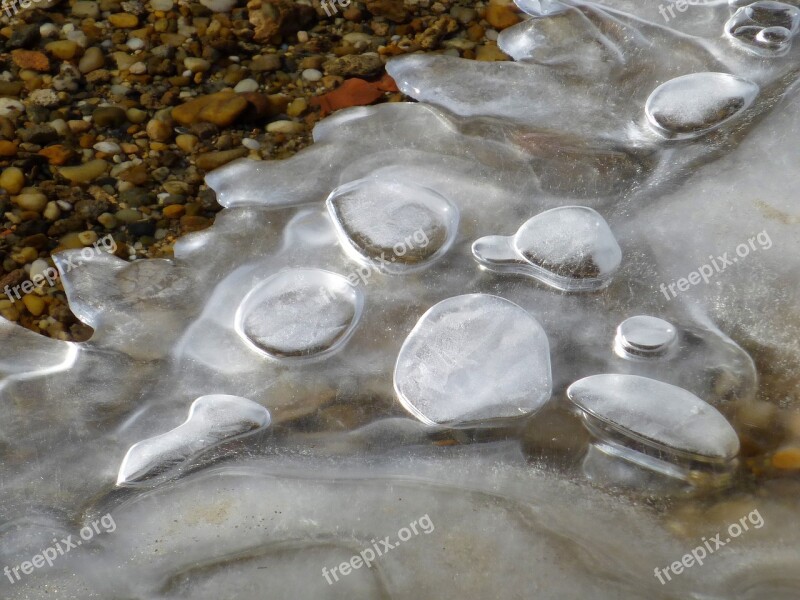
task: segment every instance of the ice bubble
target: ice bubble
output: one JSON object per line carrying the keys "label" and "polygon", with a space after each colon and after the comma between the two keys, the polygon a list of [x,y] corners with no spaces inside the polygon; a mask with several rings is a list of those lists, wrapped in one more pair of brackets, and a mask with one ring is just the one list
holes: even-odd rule
{"label": "ice bubble", "polygon": [[363,294],[342,275],[319,269],[288,268],[267,279],[248,293],[236,313],[235,322],[236,331],[252,349],[270,358],[287,359],[327,355],[342,346],[353,332],[362,312]]}
{"label": "ice bubble", "polygon": [[548,340],[544,331],[535,318],[514,303],[499,297],[485,294],[467,294],[446,299],[430,308],[418,321],[401,348],[394,371],[394,386],[401,403],[412,414],[425,424],[460,425],[529,415],[541,408],[551,396],[552,383]]}
{"label": "ice bubble", "polygon": [[430,263],[444,254],[453,242],[458,226],[458,211],[454,205],[432,189],[401,181],[388,181],[384,179],[362,179],[339,186],[327,199],[327,208],[336,228],[342,246],[351,258],[386,273],[397,274],[410,271]]}
{"label": "ice bubble", "polygon": [[473,257],[484,267],[493,271],[516,273],[531,276],[559,290],[575,292],[598,290],[608,285],[621,262],[621,250],[607,223],[600,214],[590,208],[578,206],[566,206],[548,210],[526,221],[514,236],[507,237],[494,235],[478,239],[472,246]]}
{"label": "ice bubble", "polygon": [[697,137],[717,128],[738,115],[750,106],[758,94],[759,88],[756,84],[745,79],[724,73],[704,72],[681,76],[666,82],[659,86],[650,94],[645,106],[646,117],[653,128],[664,137],[679,139],[687,139]]}
{"label": "ice bubble", "polygon": [[175,429],[161,435],[138,442],[129,449],[120,467],[117,482],[118,486],[142,483],[153,479],[209,449],[221,443],[266,427],[271,423],[271,417],[266,408],[248,399],[236,396],[219,394],[199,397],[192,403],[187,420]]}
{"label": "ice bubble", "polygon": [[620,324],[617,329],[614,345],[615,353],[624,358],[645,358],[662,357],[675,347],[677,336],[676,328],[670,323],[660,318],[643,315],[639,315],[627,319]]}
{"label": "ice bubble", "polygon": [[644,453],[665,454],[698,461],[723,463],[733,460],[739,451],[739,441],[735,431],[722,414],[709,404],[682,388],[649,378],[631,375],[611,374],[600,374],[584,378],[572,384],[566,392],[570,401],[584,413],[585,421],[592,432],[611,439],[622,440],[621,445],[638,445]]}
{"label": "ice bubble", "polygon": [[783,3],[768,0],[755,2],[739,8],[726,23],[724,27],[725,34],[739,47],[751,53],[766,57],[782,56],[789,52],[794,38],[800,28],[800,8]]}

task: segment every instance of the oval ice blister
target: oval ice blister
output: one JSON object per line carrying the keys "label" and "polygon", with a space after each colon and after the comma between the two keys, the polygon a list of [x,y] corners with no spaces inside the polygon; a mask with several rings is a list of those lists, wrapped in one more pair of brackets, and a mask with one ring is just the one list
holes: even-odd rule
{"label": "oval ice blister", "polygon": [[678,479],[709,482],[722,480],[735,468],[739,445],[738,436],[725,417],[712,406],[685,389],[646,377],[620,374],[600,374],[583,378],[568,387],[567,395],[572,404],[580,411],[586,427],[595,438],[593,446],[605,455]]}
{"label": "oval ice blister", "polygon": [[332,192],[326,202],[329,214],[335,225],[341,245],[348,255],[358,262],[390,274],[399,274],[417,269],[439,258],[449,249],[456,235],[459,217],[457,209],[452,203],[432,189],[400,181],[388,181],[380,179],[361,179],[339,187]]}
{"label": "oval ice blister", "polygon": [[422,316],[405,341],[398,356],[394,374],[394,386],[401,403],[412,414],[425,424],[455,426],[530,415],[541,408],[551,396],[552,380],[551,376],[549,346],[546,334],[536,319],[518,305],[499,297],[485,294],[467,294],[446,299],[433,306]]}
{"label": "oval ice blister", "polygon": [[621,250],[612,232],[603,217],[591,208],[579,206],[567,206],[548,210],[526,221],[514,236],[488,236],[477,240],[472,247],[473,255],[482,267],[499,272],[508,272],[531,276],[557,289],[571,292],[592,291],[606,287],[621,263]]}
{"label": "oval ice blister", "polygon": [[734,44],[750,53],[765,57],[775,57],[782,56],[788,53],[795,37],[800,29],[800,9],[785,3],[768,0],[762,0],[740,7],[725,24],[724,29],[726,35]]}
{"label": "oval ice blister", "polygon": [[657,87],[650,95],[646,102],[645,113],[648,121],[655,131],[664,137],[675,139],[688,139],[700,136],[719,127],[737,116],[750,106],[760,91],[758,85],[748,80],[725,73],[703,72],[681,76],[670,80]]}
{"label": "oval ice blister", "polygon": [[277,359],[294,359],[321,356],[332,352],[344,344],[353,332],[360,317],[363,305],[363,295],[341,275],[319,269],[292,268],[283,270],[262,282],[247,295],[237,311],[235,322],[236,331],[252,349],[265,356]]}

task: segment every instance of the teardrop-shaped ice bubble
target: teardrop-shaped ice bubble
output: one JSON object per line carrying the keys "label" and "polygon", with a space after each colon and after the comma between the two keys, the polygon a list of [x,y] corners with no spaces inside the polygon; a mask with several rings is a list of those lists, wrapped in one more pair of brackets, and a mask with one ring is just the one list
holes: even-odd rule
{"label": "teardrop-shaped ice bubble", "polygon": [[119,470],[117,485],[129,485],[146,482],[159,476],[221,443],[264,428],[270,424],[271,418],[266,408],[244,397],[216,394],[199,397],[192,403],[187,420],[179,426],[166,433],[136,443],[128,450]]}
{"label": "teardrop-shaped ice bubble", "polygon": [[602,374],[586,377],[572,384],[567,391],[568,399],[583,412],[590,430],[595,434],[626,446],[638,447],[641,451],[672,455],[703,462],[725,462],[733,460],[739,451],[739,441],[735,432],[724,416],[709,404],[684,389],[646,377],[616,374]]}
{"label": "teardrop-shaped ice bubble", "polygon": [[473,256],[485,268],[499,272],[509,272],[531,276],[557,289],[573,292],[598,290],[608,285],[621,262],[621,250],[612,231],[602,216],[591,208],[578,206],[567,206],[548,210],[526,221],[514,236],[488,236],[477,240],[472,247]]}
{"label": "teardrop-shaped ice bubble", "polygon": [[327,200],[327,208],[337,230],[341,245],[352,259],[386,273],[397,274],[411,271],[426,265],[440,257],[449,249],[457,232],[459,216],[456,207],[444,197],[431,189],[402,181],[364,178],[341,186],[332,192]]}
{"label": "teardrop-shaped ice bubble", "polygon": [[412,414],[424,423],[454,426],[529,415],[541,408],[551,396],[552,383],[548,340],[544,331],[535,318],[514,303],[499,297],[485,294],[469,294],[449,298],[433,306],[422,316],[405,341],[398,356],[394,374],[394,386],[401,403]]}
{"label": "teardrop-shaped ice bubble", "polygon": [[727,36],[739,47],[751,53],[766,57],[773,57],[782,56],[789,52],[793,41],[800,29],[800,9],[794,6],[780,2],[765,0],[752,3],[737,10],[725,24],[724,29]]}
{"label": "teardrop-shaped ice bubble", "polygon": [[236,331],[252,349],[270,358],[288,359],[327,355],[342,346],[352,334],[362,312],[363,294],[344,277],[338,274],[319,269],[292,268],[283,270],[267,279],[248,293],[237,310],[235,321]]}
{"label": "teardrop-shaped ice bubble", "polygon": [[704,72],[681,76],[661,84],[650,94],[645,106],[645,113],[650,124],[658,133],[665,137],[675,139],[688,139],[700,136],[719,127],[738,115],[750,106],[758,94],[759,86],[748,80],[724,73]]}
{"label": "teardrop-shaped ice bubble", "polygon": [[614,351],[623,358],[657,358],[665,356],[674,348],[677,337],[676,328],[670,323],[660,318],[643,315],[627,318],[618,326],[614,343]]}

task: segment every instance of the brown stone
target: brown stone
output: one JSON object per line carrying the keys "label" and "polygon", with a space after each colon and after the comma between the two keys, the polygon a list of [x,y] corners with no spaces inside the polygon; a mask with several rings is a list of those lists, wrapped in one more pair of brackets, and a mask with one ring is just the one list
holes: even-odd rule
{"label": "brown stone", "polygon": [[240,95],[230,92],[220,92],[213,94],[198,97],[174,108],[172,112],[172,119],[183,125],[189,125],[200,121],[209,122],[221,127],[230,126],[236,119],[248,106],[247,100]]}
{"label": "brown stone", "polygon": [[235,159],[244,157],[248,154],[248,150],[244,147],[240,147],[235,149],[222,151],[211,152],[198,156],[196,160],[196,166],[205,171],[210,171],[230,162]]}
{"label": "brown stone", "polygon": [[19,67],[23,69],[29,69],[42,72],[50,71],[50,62],[47,56],[43,52],[20,49],[14,49],[11,54],[13,62]]}
{"label": "brown stone", "polygon": [[316,16],[314,9],[310,6],[299,4],[292,0],[250,0],[247,5],[249,22],[254,26],[254,40],[258,42],[265,41],[274,41],[278,39],[296,34],[298,31],[307,29],[313,22]]}
{"label": "brown stone", "polygon": [[375,16],[380,17],[384,17],[389,20],[398,23],[405,22],[409,15],[409,11],[402,1],[396,0],[366,0],[366,9]]}
{"label": "brown stone", "polygon": [[502,30],[520,22],[520,18],[511,5],[505,5],[491,4],[487,7],[485,19],[496,29]]}
{"label": "brown stone", "polygon": [[49,164],[60,166],[65,164],[75,156],[75,152],[70,148],[60,145],[51,145],[39,151],[38,154],[47,158]]}
{"label": "brown stone", "polygon": [[12,157],[16,155],[18,148],[18,144],[15,142],[4,140],[0,141],[0,157]]}

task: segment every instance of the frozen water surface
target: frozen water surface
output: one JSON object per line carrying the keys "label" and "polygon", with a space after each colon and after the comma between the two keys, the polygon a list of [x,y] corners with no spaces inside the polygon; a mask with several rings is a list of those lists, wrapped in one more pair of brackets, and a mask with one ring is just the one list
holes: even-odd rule
{"label": "frozen water surface", "polygon": [[[798,172],[800,110],[796,2],[690,3],[666,22],[655,1],[519,1],[529,18],[502,32],[499,42],[518,62],[489,63],[421,53],[392,59],[387,69],[417,101],[339,111],[314,128],[315,144],[287,161],[236,161],[207,176],[225,209],[212,227],[177,242],[174,259],[126,263],[108,254],[68,271],[69,253],[58,258],[70,305],[96,334],[82,345],[43,340],[14,325],[0,323],[0,566],[17,566],[108,513],[118,527],[15,581],[0,575],[3,599],[329,598],[459,598],[795,600],[800,592],[800,490],[791,458],[798,450],[800,323]],[[551,274],[609,275],[602,288],[576,294],[476,262],[472,246],[490,236],[506,238],[488,263],[548,266]],[[758,509],[762,523],[663,585],[653,574]],[[329,585],[323,573],[427,515],[433,526]],[[191,403],[204,396],[241,398],[222,429],[185,417]],[[531,228],[521,244],[508,242],[525,222],[550,214],[574,217],[576,205],[603,216],[593,239],[578,221]],[[169,445],[124,459],[129,448],[146,448],[165,434]],[[134,486],[115,486],[122,465],[125,480],[157,475]],[[265,415],[274,425],[241,437]]]}

